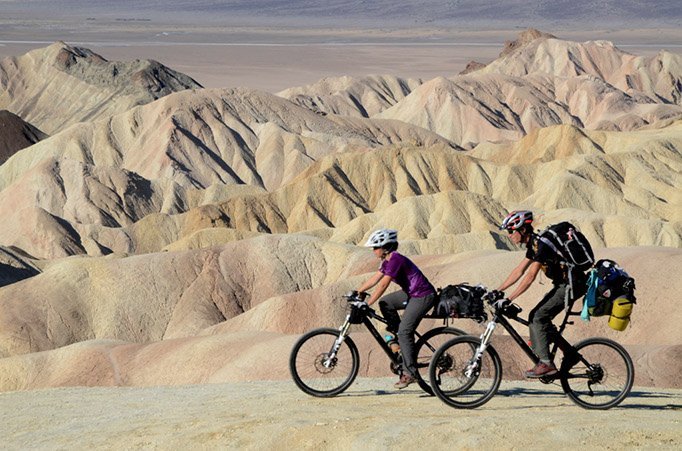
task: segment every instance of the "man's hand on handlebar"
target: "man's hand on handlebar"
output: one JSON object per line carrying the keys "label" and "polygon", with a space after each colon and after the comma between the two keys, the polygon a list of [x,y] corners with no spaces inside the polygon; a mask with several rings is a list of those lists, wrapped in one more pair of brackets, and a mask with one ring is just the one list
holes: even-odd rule
{"label": "man's hand on handlebar", "polygon": [[488,303],[492,305],[494,304],[505,297],[505,295],[503,291],[496,290],[492,290],[490,291],[484,295],[484,297],[488,302]]}
{"label": "man's hand on handlebar", "polygon": [[495,308],[499,310],[503,310],[507,308],[511,303],[510,299],[504,298],[503,298],[496,301],[492,304]]}

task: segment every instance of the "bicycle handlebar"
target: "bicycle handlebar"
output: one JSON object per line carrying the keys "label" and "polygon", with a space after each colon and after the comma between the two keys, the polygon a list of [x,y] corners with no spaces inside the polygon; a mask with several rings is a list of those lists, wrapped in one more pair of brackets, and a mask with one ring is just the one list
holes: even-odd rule
{"label": "bicycle handlebar", "polygon": [[487,292],[483,295],[483,299],[487,301],[489,305],[495,307],[495,310],[500,312],[506,316],[510,318],[517,318],[518,314],[524,310],[520,306],[507,300],[504,304],[498,305],[494,305],[499,301],[505,298],[505,293],[501,291],[497,290],[492,290]]}
{"label": "bicycle handlebar", "polygon": [[342,296],[348,301],[346,302],[365,302],[365,300],[368,296],[369,294],[365,292],[359,292],[354,290],[349,292]]}
{"label": "bicycle handlebar", "polygon": [[493,304],[497,301],[504,298],[505,296],[504,292],[497,290],[492,290],[490,291],[489,291],[483,296],[484,300],[488,301],[488,303],[492,305]]}

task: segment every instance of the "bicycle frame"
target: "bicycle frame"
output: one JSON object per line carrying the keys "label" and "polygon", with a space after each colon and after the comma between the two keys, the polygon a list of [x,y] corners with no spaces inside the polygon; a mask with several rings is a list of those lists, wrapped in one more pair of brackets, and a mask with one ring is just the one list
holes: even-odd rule
{"label": "bicycle frame", "polygon": [[[360,324],[364,325],[395,367],[401,364],[400,353],[394,353],[374,325],[371,320],[374,319],[387,325],[387,321],[381,316],[375,312],[371,307],[366,312],[362,312],[362,320]],[[352,310],[359,308],[351,305],[351,311],[347,314],[345,322],[339,329],[339,335],[334,344],[324,364],[328,368],[332,361],[335,357],[338,350],[345,339],[349,334],[350,325],[352,324],[351,319],[352,315],[357,313]],[[415,335],[417,340],[422,337],[416,330]]]}
{"label": "bicycle frame", "polygon": [[[481,336],[482,345],[476,356],[480,357],[489,343],[494,330],[498,324],[502,326],[530,359],[534,364],[538,363],[540,359],[512,325],[510,319],[528,327],[529,323],[526,319],[516,316],[512,317],[508,317],[499,311],[495,311],[492,318],[488,323],[486,329]],[[552,345],[550,349],[550,358],[553,360],[558,349],[562,349],[565,353],[570,351],[573,347],[562,335],[567,325],[574,323],[568,319],[571,316],[578,316],[581,312],[574,312],[568,308],[558,329],[554,333],[552,339]]]}

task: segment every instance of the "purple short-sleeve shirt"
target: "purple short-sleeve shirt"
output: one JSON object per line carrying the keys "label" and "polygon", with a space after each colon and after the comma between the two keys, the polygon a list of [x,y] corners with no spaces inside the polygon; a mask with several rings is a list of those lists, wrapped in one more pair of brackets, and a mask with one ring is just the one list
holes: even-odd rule
{"label": "purple short-sleeve shirt", "polygon": [[411,298],[420,298],[436,292],[435,289],[425,276],[411,260],[395,251],[390,254],[390,259],[382,261],[380,268],[380,272],[391,277],[402,289]]}

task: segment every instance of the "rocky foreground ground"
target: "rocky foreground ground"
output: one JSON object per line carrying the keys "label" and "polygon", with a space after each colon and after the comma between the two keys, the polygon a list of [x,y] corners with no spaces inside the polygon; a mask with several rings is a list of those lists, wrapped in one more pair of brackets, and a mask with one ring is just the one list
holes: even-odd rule
{"label": "rocky foreground ground", "polygon": [[682,445],[682,390],[635,388],[621,406],[607,411],[589,411],[576,406],[555,386],[530,382],[504,381],[498,395],[477,410],[455,410],[411,387],[403,391],[395,391],[390,378],[361,378],[344,395],[329,399],[314,398],[301,393],[291,381],[269,381],[146,388],[64,388],[0,394],[0,433],[3,449],[295,449],[335,450],[356,449],[559,449],[576,447],[594,449],[680,449]]}

